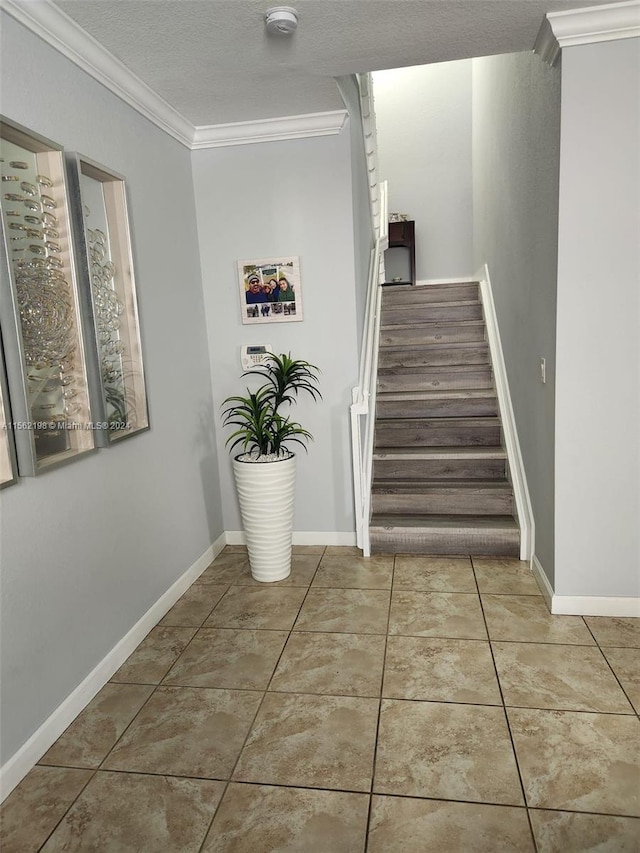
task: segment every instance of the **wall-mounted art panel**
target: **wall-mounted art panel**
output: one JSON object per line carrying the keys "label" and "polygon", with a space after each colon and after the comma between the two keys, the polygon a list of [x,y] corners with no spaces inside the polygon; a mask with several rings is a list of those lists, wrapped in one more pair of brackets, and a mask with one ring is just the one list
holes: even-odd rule
{"label": "wall-mounted art panel", "polygon": [[9,274],[3,277],[0,303],[5,337],[5,351],[19,472],[24,475],[33,475],[94,450],[95,444],[88,390],[81,313],[70,227],[70,220],[63,154],[60,146],[5,119],[0,119],[0,155],[2,224]]}
{"label": "wall-mounted art panel", "polygon": [[13,433],[13,424],[10,410],[4,365],[1,335],[0,338],[0,489],[13,484],[17,481],[17,471]]}
{"label": "wall-mounted art panel", "polygon": [[149,429],[149,422],[129,222],[124,178],[79,155],[67,155],[70,183],[72,190],[75,230],[82,264],[83,286],[93,330],[93,364],[99,396],[93,401],[99,420],[106,428],[97,432],[97,443],[108,444]]}

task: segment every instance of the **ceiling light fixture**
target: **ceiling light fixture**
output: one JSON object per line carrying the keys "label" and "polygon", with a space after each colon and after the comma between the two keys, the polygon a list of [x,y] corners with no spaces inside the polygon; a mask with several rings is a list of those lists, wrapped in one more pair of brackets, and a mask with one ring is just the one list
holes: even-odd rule
{"label": "ceiling light fixture", "polygon": [[265,14],[265,24],[268,32],[279,35],[290,35],[294,33],[298,24],[298,14],[296,9],[288,6],[276,6],[267,10]]}

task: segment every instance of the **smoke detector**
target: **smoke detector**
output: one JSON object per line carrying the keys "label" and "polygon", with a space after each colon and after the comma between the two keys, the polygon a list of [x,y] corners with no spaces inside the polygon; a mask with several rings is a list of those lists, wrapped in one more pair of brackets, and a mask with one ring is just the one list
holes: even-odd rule
{"label": "smoke detector", "polygon": [[267,10],[265,14],[265,24],[268,32],[279,35],[290,35],[294,33],[298,24],[298,14],[296,9],[286,6],[276,6]]}

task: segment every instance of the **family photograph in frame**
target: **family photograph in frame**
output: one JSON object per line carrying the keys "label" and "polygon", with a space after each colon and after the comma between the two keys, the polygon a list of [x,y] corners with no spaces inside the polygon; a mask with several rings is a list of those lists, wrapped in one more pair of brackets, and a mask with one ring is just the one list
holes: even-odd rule
{"label": "family photograph in frame", "polygon": [[303,317],[299,257],[280,257],[276,258],[238,261],[238,268],[242,324],[279,323],[301,321]]}

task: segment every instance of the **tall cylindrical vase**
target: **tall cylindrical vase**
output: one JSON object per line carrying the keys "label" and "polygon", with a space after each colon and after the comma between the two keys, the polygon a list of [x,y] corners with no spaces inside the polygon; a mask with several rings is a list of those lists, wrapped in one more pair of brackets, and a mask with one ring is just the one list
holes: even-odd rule
{"label": "tall cylindrical vase", "polygon": [[233,468],[252,575],[255,580],[269,583],[282,580],[289,576],[291,569],[292,538],[296,465],[296,457],[292,453],[289,457],[266,462],[244,461],[243,455],[233,458]]}

